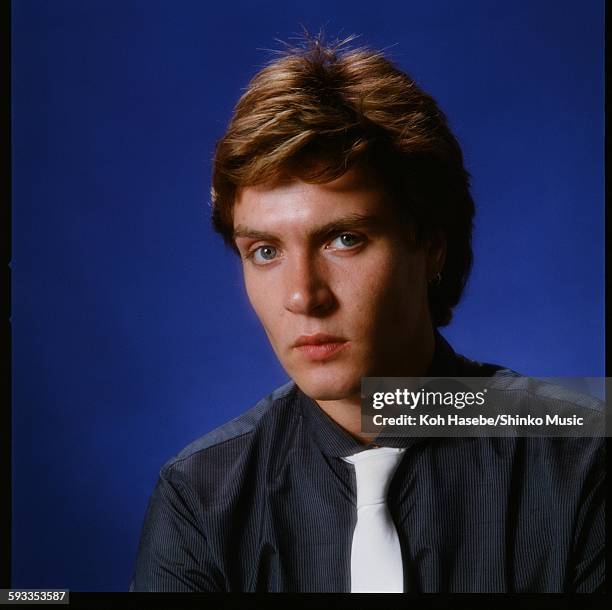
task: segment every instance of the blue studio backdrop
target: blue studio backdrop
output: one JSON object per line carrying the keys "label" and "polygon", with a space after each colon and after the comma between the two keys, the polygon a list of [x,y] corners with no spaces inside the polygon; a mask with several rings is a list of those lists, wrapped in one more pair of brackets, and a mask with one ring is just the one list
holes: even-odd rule
{"label": "blue studio backdrop", "polygon": [[382,49],[439,101],[463,147],[477,206],[474,271],[453,323],[442,331],[458,351],[476,359],[497,362],[529,375],[604,375],[603,0],[523,0],[503,3],[480,0],[290,2],[271,0],[207,3],[197,0],[17,0],[12,4],[13,254],[13,587],[64,587],[76,590],[120,591],[128,589],[145,508],[161,465],[190,441],[244,411],[286,379],[245,297],[238,261],[208,226],[208,191],[214,142],[222,135],[234,104],[251,75],[271,57],[268,51],[299,32],[302,24],[314,32],[323,26],[330,35],[362,34],[361,43]]}

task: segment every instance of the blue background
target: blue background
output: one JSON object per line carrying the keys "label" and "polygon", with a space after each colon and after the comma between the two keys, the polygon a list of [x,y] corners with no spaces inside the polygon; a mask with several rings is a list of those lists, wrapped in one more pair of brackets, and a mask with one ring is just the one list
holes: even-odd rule
{"label": "blue background", "polygon": [[439,101],[463,147],[477,205],[474,273],[452,325],[443,331],[458,351],[476,359],[498,362],[530,375],[604,375],[603,250],[603,1],[525,0],[501,3],[488,0],[358,1],[291,3],[278,0],[225,2],[138,0],[20,0],[13,3],[13,332],[14,452],[13,587],[66,587],[76,590],[126,590],[129,585],[143,514],[160,466],[192,439],[235,416],[287,379],[246,301],[237,260],[209,229],[207,204],[212,151],[248,78],[271,56],[266,51],[299,31],[301,22],[314,31],[324,25],[330,34],[362,33],[362,42],[383,49]]}

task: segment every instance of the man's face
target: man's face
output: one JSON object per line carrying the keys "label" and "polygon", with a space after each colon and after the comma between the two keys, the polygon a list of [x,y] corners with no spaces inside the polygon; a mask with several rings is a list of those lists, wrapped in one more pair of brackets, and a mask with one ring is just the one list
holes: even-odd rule
{"label": "man's face", "polygon": [[435,256],[431,248],[417,249],[410,245],[396,210],[376,180],[367,173],[354,169],[328,184],[309,184],[298,180],[244,188],[239,192],[234,209],[235,240],[243,261],[244,278],[249,299],[265,330],[279,361],[304,393],[316,400],[336,400],[359,396],[361,376],[397,376],[422,374],[420,354],[432,331],[427,302],[427,278],[433,274]]}

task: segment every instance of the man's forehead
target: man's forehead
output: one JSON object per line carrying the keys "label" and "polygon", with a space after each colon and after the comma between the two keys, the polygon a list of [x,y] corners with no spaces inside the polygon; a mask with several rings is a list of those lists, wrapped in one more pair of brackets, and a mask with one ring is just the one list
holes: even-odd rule
{"label": "man's forehead", "polygon": [[387,216],[389,209],[386,192],[380,183],[367,174],[354,170],[350,170],[337,179],[324,183],[308,183],[298,179],[294,179],[243,187],[237,194],[234,207],[234,227],[237,232],[244,229],[244,225],[268,226],[298,223],[315,226],[345,218],[374,217]]}
{"label": "man's forehead", "polygon": [[357,187],[346,183],[340,186],[334,184],[329,188],[329,183],[321,185],[294,182],[282,185],[249,187],[243,190],[234,207],[234,237],[241,237],[260,232],[278,233],[296,230],[303,231],[319,231],[334,224],[356,227],[378,224],[388,215],[390,211],[382,191],[371,185],[367,188],[361,184]]}

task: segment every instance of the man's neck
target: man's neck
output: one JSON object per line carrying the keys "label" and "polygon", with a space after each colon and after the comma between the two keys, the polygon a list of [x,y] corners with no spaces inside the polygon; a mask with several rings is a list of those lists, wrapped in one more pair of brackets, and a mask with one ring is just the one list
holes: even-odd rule
{"label": "man's neck", "polygon": [[[356,395],[338,400],[325,401],[321,400],[316,401],[320,408],[341,427],[363,444],[368,444],[376,437],[376,433],[362,433],[361,428],[361,400],[360,393]],[[416,356],[412,362],[407,362],[403,370],[403,376],[412,377],[424,376],[430,368],[433,358],[435,346],[434,329],[425,336],[420,350],[412,351]],[[392,376],[402,376],[396,374]]]}
{"label": "man's neck", "polygon": [[360,394],[346,399],[331,401],[316,401],[321,409],[342,428],[352,435],[356,439],[363,444],[368,444],[377,435],[372,433],[368,434],[361,431],[361,407]]}

